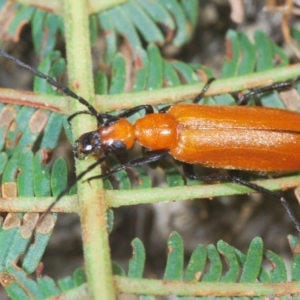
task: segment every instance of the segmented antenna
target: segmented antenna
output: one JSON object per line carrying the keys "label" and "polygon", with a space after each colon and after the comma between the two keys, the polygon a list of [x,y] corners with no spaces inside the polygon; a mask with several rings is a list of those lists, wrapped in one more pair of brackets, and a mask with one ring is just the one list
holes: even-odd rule
{"label": "segmented antenna", "polygon": [[34,240],[36,232],[38,227],[43,221],[47,215],[47,214],[51,213],[51,209],[55,206],[55,204],[59,202],[63,196],[67,194],[70,189],[88,173],[101,164],[106,158],[106,156],[104,156],[100,158],[95,162],[89,166],[86,170],[81,173],[74,179],[70,182],[66,188],[59,193],[59,194],[47,209],[44,213],[42,213],[40,217],[36,223],[32,231],[32,233],[29,241],[24,251],[24,257],[28,252],[28,251]]}
{"label": "segmented antenna", "polygon": [[[88,101],[74,93],[67,87],[62,85],[50,77],[42,73],[19,60],[5,52],[4,50],[0,49],[0,55],[12,61],[17,65],[27,70],[36,76],[47,81],[51,85],[63,91],[67,95],[77,100],[86,107],[87,107],[88,111],[74,113],[73,117],[81,113],[87,113],[95,116],[100,124],[103,124],[104,122],[103,118],[111,117],[107,114],[103,114],[98,113],[94,107],[88,103]],[[34,227],[32,233],[31,237],[31,241],[28,243],[24,253],[27,253],[31,245],[38,227],[44,219],[47,214],[51,212],[51,210],[55,205],[70,189],[73,186],[80,180],[88,173],[96,167],[98,166],[105,160],[106,156],[103,156],[95,162],[89,166],[86,170],[81,173],[73,180],[69,183],[65,189],[61,191],[59,195],[57,196],[53,202],[41,216]]]}
{"label": "segmented antenna", "polygon": [[[38,222],[37,221],[37,225],[41,223],[45,216],[46,215],[51,212],[51,210],[60,199],[79,181],[88,173],[101,164],[106,158],[106,156],[104,156],[100,158],[95,162],[89,166],[88,166],[86,170],[80,173],[76,178],[72,180],[64,190],[62,190],[53,202],[41,216]],[[102,176],[105,177],[109,177],[107,176]]]}
{"label": "segmented antenna", "polygon": [[51,85],[61,90],[67,95],[77,100],[88,109],[91,114],[92,115],[96,117],[100,124],[104,123],[102,116],[97,111],[88,101],[74,93],[68,88],[59,83],[50,77],[42,73],[26,64],[5,52],[4,50],[0,49],[0,55],[12,61],[17,65],[29,71],[36,76],[45,80]]}

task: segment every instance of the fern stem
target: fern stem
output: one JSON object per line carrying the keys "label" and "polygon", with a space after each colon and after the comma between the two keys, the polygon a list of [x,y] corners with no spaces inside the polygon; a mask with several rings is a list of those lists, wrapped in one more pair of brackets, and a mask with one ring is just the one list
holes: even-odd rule
{"label": "fern stem", "polygon": [[[81,184],[78,193],[82,231],[84,254],[85,258],[89,292],[91,299],[115,299],[111,264],[107,230],[106,225],[106,207],[102,195],[102,182],[95,180],[91,186],[88,184]],[[76,93],[81,95],[92,103],[94,96],[94,88],[93,84],[89,34],[89,24],[87,6],[87,1],[81,0],[74,1],[70,0],[65,0],[63,4],[65,32],[66,38],[68,65],[69,85]],[[81,116],[74,119],[73,126],[73,133],[76,138],[84,132],[94,130],[97,125],[95,119],[89,116]],[[85,170],[91,162],[91,158],[84,161],[77,161],[76,166],[78,174]],[[72,111],[77,111],[85,109],[80,103],[72,100]],[[95,170],[93,175],[97,173]]]}
{"label": "fern stem", "polygon": [[104,11],[113,7],[116,6],[129,2],[129,0],[101,0],[103,1],[95,0],[89,0],[89,12],[90,14],[97,13]]}
{"label": "fern stem", "polygon": [[[192,199],[211,198],[221,196],[239,195],[253,192],[250,189],[243,186],[232,183],[223,183],[219,184],[199,185],[163,188],[149,188],[137,190],[108,190],[104,191],[105,200],[108,207],[116,207],[141,204],[161,202],[164,201],[183,201]],[[0,211],[13,212],[42,212],[46,211],[50,204],[53,203],[54,197],[36,197],[32,198],[28,197],[17,197],[19,198],[1,199]],[[275,179],[252,181],[254,183],[270,190],[280,190],[300,186],[300,175],[296,176],[292,176]],[[53,212],[64,212],[64,213],[79,212],[79,207],[77,195],[63,197],[53,208]]]}
{"label": "fern stem", "polygon": [[[130,93],[126,93],[111,95],[96,95],[94,104],[96,109],[102,112],[131,108],[138,105],[145,104],[155,105],[160,104],[171,104],[186,99],[193,99],[203,88],[204,83],[197,83],[195,84],[183,85],[175,87],[164,88],[155,90]],[[209,96],[225,93],[230,93],[246,89],[259,87],[263,85],[293,79],[300,74],[300,64],[295,64],[289,66],[281,67],[266,71],[230,78],[222,79],[214,81],[206,94]],[[14,104],[45,108],[56,112],[60,112],[67,115],[71,114],[70,110],[66,103],[68,103],[66,96],[38,95],[28,92],[0,88],[0,102]],[[69,100],[73,102],[76,100]]]}
{"label": "fern stem", "polygon": [[[142,189],[130,191],[131,190],[123,191],[111,191],[109,190],[105,191],[105,198],[109,207],[118,207],[127,205],[131,205],[151,203],[166,201],[180,201],[193,199],[210,198],[221,196],[241,195],[253,192],[251,189],[234,183],[222,183],[218,184],[198,185],[177,187],[163,188],[152,188],[150,193],[149,189]],[[280,190],[300,186],[300,175],[296,176],[293,176],[275,179],[254,181],[252,182],[269,190]]]}
{"label": "fern stem", "polygon": [[[95,108],[99,111],[103,112],[112,111],[118,109],[124,109],[143,104],[157,105],[158,104],[168,104],[175,103],[181,100],[192,99],[198,95],[204,86],[203,83],[195,83],[197,84],[192,84],[147,91],[131,93],[127,93],[112,95],[97,95],[95,103]],[[255,88],[271,84],[282,81],[290,80],[300,75],[300,63],[297,64],[275,68],[267,71],[259,72],[236,77],[217,80],[212,83],[205,96],[210,96],[227,93],[230,93],[247,89]]]}
{"label": "fern stem", "polygon": [[207,283],[195,282],[168,281],[148,279],[135,279],[118,276],[114,276],[116,286],[119,292],[130,294],[133,293],[137,294],[156,295],[171,295],[171,294],[183,296],[212,296],[210,295],[219,296],[267,296],[274,295],[297,294],[299,293],[300,286],[300,282],[285,282],[273,284],[261,283],[235,283],[211,282]]}
{"label": "fern stem", "polygon": [[6,88],[0,88],[0,103],[5,103],[17,105],[23,105],[32,107],[37,108],[41,108],[53,111],[59,113],[66,113],[70,111],[68,104],[69,100],[66,96],[55,96],[47,94],[37,94],[33,92],[19,90],[15,90]]}
{"label": "fern stem", "polygon": [[[56,14],[61,15],[63,14],[63,8],[60,0],[54,0],[50,1],[46,0],[19,0],[15,2],[17,2],[24,5],[30,6],[34,6],[39,8],[41,7],[47,11],[49,11]],[[128,0],[110,0],[102,1],[94,0],[90,0],[86,2],[88,2],[87,9],[87,13],[89,14],[93,14],[98,13],[101,11],[103,11],[118,5],[128,2]]]}
{"label": "fern stem", "polygon": [[[211,295],[223,297],[230,296],[234,296],[238,297],[247,296],[251,297],[258,296],[263,297],[275,295],[279,296],[291,294],[298,294],[300,289],[300,282],[285,282],[272,284],[262,283],[245,283],[211,282],[192,282],[170,281],[147,279],[137,279],[118,276],[114,276],[115,283],[119,293],[130,294],[156,295],[165,296],[173,295],[188,296],[211,296]],[[65,299],[77,299],[76,295],[80,294],[82,299],[83,298],[87,297],[87,291],[86,284],[84,284],[79,287],[71,290],[65,293]]]}

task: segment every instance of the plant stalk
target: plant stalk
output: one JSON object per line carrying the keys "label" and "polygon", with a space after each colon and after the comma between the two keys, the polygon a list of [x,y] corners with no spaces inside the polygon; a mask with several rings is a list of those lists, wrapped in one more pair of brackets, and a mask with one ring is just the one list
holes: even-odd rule
{"label": "plant stalk", "polygon": [[[87,184],[80,184],[78,190],[84,254],[85,258],[85,265],[88,283],[88,288],[90,295],[90,299],[115,299],[109,246],[108,241],[108,234],[106,224],[106,208],[102,191],[102,182],[96,179],[91,185]],[[94,91],[92,71],[91,47],[89,37],[89,26],[87,0],[63,0],[64,21],[68,63],[69,87],[89,101],[93,102],[94,96]],[[73,134],[75,138],[87,131],[95,130],[97,127],[96,120],[90,116],[81,115],[80,117],[76,117],[72,123],[73,127]],[[92,158],[81,161],[77,161],[76,166],[77,174],[83,172],[91,162]],[[72,99],[71,106],[73,112],[83,110],[87,109],[76,101]],[[99,173],[100,169],[93,171],[93,175]]]}
{"label": "plant stalk", "polygon": [[[117,207],[142,204],[162,202],[173,201],[184,201],[192,199],[201,199],[212,198],[220,196],[227,196],[247,194],[254,191],[246,187],[229,182],[225,183],[213,184],[203,184],[188,186],[161,188],[149,188],[133,190],[106,190],[103,192],[105,197],[107,207]],[[0,211],[9,212],[45,212],[55,199],[54,197],[19,197],[15,198],[0,198],[1,202]],[[280,178],[254,181],[251,182],[272,191],[283,190],[300,186],[300,175]],[[59,212],[68,213],[79,212],[79,207],[77,194],[70,196],[64,196],[53,208],[52,212]],[[299,197],[300,192],[298,188],[295,194]]]}

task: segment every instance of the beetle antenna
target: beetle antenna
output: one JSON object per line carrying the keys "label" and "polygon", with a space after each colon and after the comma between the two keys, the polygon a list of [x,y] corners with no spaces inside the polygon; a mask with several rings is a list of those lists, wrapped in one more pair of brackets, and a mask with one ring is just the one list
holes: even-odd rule
{"label": "beetle antenna", "polygon": [[0,55],[14,62],[14,63],[22,68],[27,70],[36,76],[47,81],[49,84],[61,90],[67,95],[77,100],[88,109],[91,114],[95,116],[100,123],[103,124],[103,119],[101,115],[97,111],[89,102],[80,96],[79,96],[73,92],[68,88],[64,86],[50,77],[42,73],[26,64],[14,57],[10,55],[5,51],[1,49],[0,50]]}
{"label": "beetle antenna", "polygon": [[45,218],[51,211],[54,206],[60,201],[62,197],[66,195],[73,186],[79,181],[88,173],[98,166],[105,160],[107,156],[105,155],[89,166],[86,170],[82,172],[74,179],[68,184],[66,188],[59,193],[59,194],[47,209],[45,212],[43,212],[35,225],[32,231],[32,233],[30,239],[24,252],[25,256],[28,251],[30,247],[33,242],[38,226],[42,223]]}

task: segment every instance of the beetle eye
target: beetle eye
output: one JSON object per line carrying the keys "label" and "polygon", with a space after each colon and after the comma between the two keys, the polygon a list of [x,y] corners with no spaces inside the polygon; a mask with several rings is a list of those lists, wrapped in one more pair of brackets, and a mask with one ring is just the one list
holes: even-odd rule
{"label": "beetle eye", "polygon": [[81,159],[85,158],[88,155],[98,152],[101,147],[101,143],[99,139],[99,136],[98,132],[90,132],[83,134],[75,143],[74,150],[76,158]]}
{"label": "beetle eye", "polygon": [[91,151],[92,149],[92,145],[89,144],[84,146],[84,151]]}
{"label": "beetle eye", "polygon": [[95,142],[94,138],[88,135],[87,136],[83,136],[80,138],[81,148],[81,152],[86,155],[87,155],[91,154],[94,150],[95,146]]}

